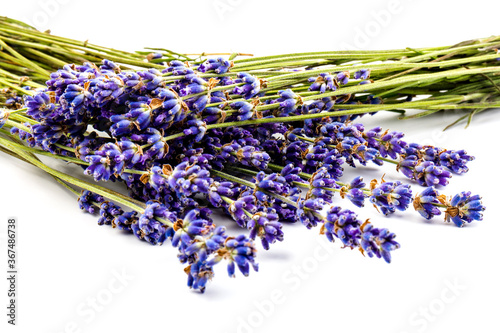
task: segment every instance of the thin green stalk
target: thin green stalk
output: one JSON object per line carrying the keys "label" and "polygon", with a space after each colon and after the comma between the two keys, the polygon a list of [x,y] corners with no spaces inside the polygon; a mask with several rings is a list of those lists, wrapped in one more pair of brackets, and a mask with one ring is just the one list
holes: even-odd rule
{"label": "thin green stalk", "polygon": [[[95,193],[108,198],[130,208],[139,212],[144,212],[143,208],[135,204],[130,202],[127,197],[113,193],[113,191],[103,187],[84,181],[51,168],[29,156],[25,155],[24,158],[34,165],[46,172],[52,175],[57,177],[66,182],[74,185],[91,191]],[[12,142],[3,138],[0,138],[0,144],[9,149],[18,152],[23,150],[17,148]]]}
{"label": "thin green stalk", "polygon": [[13,56],[16,58],[19,63],[27,67],[32,68],[36,71],[43,75],[49,76],[51,74],[50,73],[33,62],[23,56],[8,45],[0,38],[0,46],[1,46],[6,50]]}
{"label": "thin green stalk", "polygon": [[[26,159],[18,154],[1,146],[0,147],[0,151],[18,159],[24,162],[32,165],[36,167],[36,166]],[[52,176],[54,179],[66,188],[73,193],[78,196],[81,194],[79,193],[68,185],[58,178],[54,176]],[[28,153],[29,155],[38,160],[34,155]]]}
{"label": "thin green stalk", "polygon": [[127,59],[135,60],[139,58],[144,60],[144,57],[141,57],[134,53],[123,51],[121,51],[110,48],[99,46],[91,43],[79,41],[59,36],[51,35],[41,32],[34,30],[23,30],[17,29],[11,25],[5,25],[11,28],[0,28],[0,31],[11,34],[24,36],[24,37],[35,40],[39,43],[42,41],[47,43],[59,45],[72,47],[80,50],[85,52],[89,50],[94,50],[93,52],[97,51],[111,54],[115,56],[122,57],[124,60]]}
{"label": "thin green stalk", "polygon": [[23,89],[19,86],[11,83],[4,79],[0,78],[0,85],[2,85],[2,84],[19,92],[23,94],[31,95],[35,94],[31,91]]}
{"label": "thin green stalk", "polygon": [[19,110],[15,110],[16,113],[11,112],[10,119],[13,120],[24,123],[27,122],[31,124],[32,125],[39,124],[39,122],[30,118],[26,117],[21,114],[20,114]]}
{"label": "thin green stalk", "polygon": [[[39,155],[47,156],[53,158],[81,165],[90,165],[90,162],[83,161],[77,158],[55,154],[39,149],[22,145],[16,143],[12,143],[13,146],[19,149]],[[123,169],[124,174],[125,173],[138,174],[141,175],[149,173],[146,171],[131,169]],[[10,133],[0,128],[0,133],[10,136],[12,136]],[[68,150],[74,152],[73,147]],[[69,148],[70,147],[61,146],[65,148]],[[60,146],[62,145],[57,145]]]}
{"label": "thin green stalk", "polygon": [[45,53],[39,51],[35,49],[29,48],[25,48],[24,51],[32,54],[36,56],[44,59],[48,61],[49,63],[54,65],[58,67],[62,67],[66,65],[68,63],[57,58],[51,56]]}
{"label": "thin green stalk", "polygon": [[227,174],[223,172],[212,169],[210,172],[222,178],[241,184],[251,188],[255,188],[255,184],[246,180]]}
{"label": "thin green stalk", "polygon": [[[254,189],[257,188],[255,184],[247,181],[238,177],[233,176],[216,170],[211,170],[211,172],[222,178],[241,184],[249,187]],[[258,190],[266,194],[274,197],[282,201],[283,202],[293,206],[296,207],[298,206],[297,203],[287,198],[282,196],[275,193],[269,192],[263,189],[258,188]]]}

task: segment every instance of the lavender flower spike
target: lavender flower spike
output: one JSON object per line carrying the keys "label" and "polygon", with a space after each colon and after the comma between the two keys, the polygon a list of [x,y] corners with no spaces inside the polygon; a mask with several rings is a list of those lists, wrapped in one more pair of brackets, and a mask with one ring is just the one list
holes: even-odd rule
{"label": "lavender flower spike", "polygon": [[393,239],[397,236],[385,228],[381,229],[373,227],[373,225],[367,221],[360,227],[362,233],[361,238],[361,246],[363,251],[367,253],[369,257],[375,256],[379,258],[383,258],[389,264],[391,260],[391,251],[400,248],[400,244]]}
{"label": "lavender flower spike", "polygon": [[482,213],[485,209],[485,206],[482,204],[480,195],[471,195],[471,192],[467,191],[467,192],[464,191],[454,196],[445,212],[445,217],[446,221],[452,221],[459,227],[463,227],[466,222],[470,223],[474,220],[480,221],[483,217]]}
{"label": "lavender flower spike", "polygon": [[436,205],[442,204],[443,197],[439,196],[439,192],[432,187],[428,187],[421,193],[415,196],[413,204],[415,210],[419,212],[424,218],[428,220],[432,218],[437,215],[441,215],[441,211]]}

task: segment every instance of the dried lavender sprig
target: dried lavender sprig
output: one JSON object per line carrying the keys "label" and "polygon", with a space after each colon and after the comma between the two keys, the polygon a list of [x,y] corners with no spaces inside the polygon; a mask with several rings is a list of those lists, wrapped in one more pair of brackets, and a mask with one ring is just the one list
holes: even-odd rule
{"label": "dried lavender sprig", "polygon": [[475,220],[480,221],[483,219],[482,213],[486,207],[482,204],[480,195],[471,195],[471,192],[465,191],[458,194],[452,197],[447,197],[444,195],[440,195],[438,191],[432,188],[428,188],[414,197],[413,207],[425,218],[429,220],[435,216],[440,215],[442,210],[445,214],[445,221],[449,222],[453,221],[456,226],[463,227],[466,223],[470,223]]}
{"label": "dried lavender sprig", "polygon": [[[451,219],[458,227],[463,227],[466,222],[470,223],[474,220],[481,221],[483,216],[481,212],[485,210],[485,206],[480,202],[480,196],[471,196],[470,192],[462,192],[452,197],[448,198],[444,195],[440,195],[438,191],[432,187],[429,187],[422,192],[412,196],[412,192],[409,185],[405,185],[400,182],[387,182],[382,178],[380,185],[376,179],[372,180],[368,189],[361,176],[356,178],[349,184],[338,181],[334,183],[339,187],[329,187],[321,186],[320,189],[327,192],[338,193],[342,199],[348,198],[355,206],[363,207],[365,199],[369,198],[376,208],[381,210],[384,215],[388,215],[398,210],[403,211],[407,209],[412,202],[415,210],[428,220],[441,213],[441,211],[445,212],[445,220],[449,222]],[[313,175],[301,172],[296,174],[306,182],[299,182],[295,181],[294,184],[309,191],[313,189],[312,182],[315,180]],[[235,170],[247,174],[252,174],[255,172],[239,167],[231,167]],[[285,168],[271,163],[269,167],[274,170],[280,171]]]}
{"label": "dried lavender sprig", "polygon": [[[407,144],[402,139],[404,133],[386,131],[382,133],[382,128],[378,127],[365,132],[362,125],[357,123],[352,137],[343,132],[349,131],[349,125],[334,122],[325,124],[318,129],[325,138],[311,138],[293,134],[286,139],[297,139],[314,144],[322,141],[329,149],[340,150],[340,154],[346,157],[349,165],[354,166],[353,157],[357,159],[363,165],[370,160],[381,166],[383,161],[397,165],[396,170],[401,172],[407,177],[425,186],[447,185],[452,172],[459,174],[469,171],[466,164],[474,158],[462,150],[456,151],[448,151],[444,149],[428,146],[423,147],[417,144]],[[343,133],[341,137],[336,137],[336,131]],[[334,127],[333,130],[324,127]]]}

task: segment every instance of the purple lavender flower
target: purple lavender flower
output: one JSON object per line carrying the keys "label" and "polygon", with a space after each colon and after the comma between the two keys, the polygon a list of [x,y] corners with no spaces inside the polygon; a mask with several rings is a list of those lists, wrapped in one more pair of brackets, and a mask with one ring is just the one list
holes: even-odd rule
{"label": "purple lavender flower", "polygon": [[346,247],[355,248],[359,246],[361,232],[360,227],[361,224],[355,213],[349,210],[342,210],[342,208],[338,206],[334,206],[329,209],[326,216],[326,220],[320,231],[321,233],[326,235],[327,239],[331,242],[333,242],[335,237],[340,239]]}
{"label": "purple lavender flower", "polygon": [[120,149],[116,144],[110,143],[106,143],[98,150],[94,152],[94,155],[88,155],[85,157],[85,161],[91,164],[85,169],[85,174],[93,176],[96,181],[103,180],[108,181],[112,175],[119,175],[123,172],[124,166],[124,157]]}
{"label": "purple lavender flower", "polygon": [[150,69],[143,71],[138,71],[137,73],[142,79],[142,84],[143,84],[146,91],[153,91],[158,88],[163,88],[165,85],[163,81],[164,81],[164,77],[163,77],[161,72],[156,69],[150,68]]}
{"label": "purple lavender flower", "polygon": [[336,78],[339,85],[344,85],[348,83],[350,77],[350,73],[347,71],[342,71],[344,72],[339,72],[336,74]]}
{"label": "purple lavender flower", "polygon": [[179,197],[184,196],[190,196],[196,193],[208,193],[209,187],[213,180],[210,176],[210,172],[204,167],[196,164],[190,165],[188,161],[178,164],[168,176],[168,183],[171,189],[175,191]]}
{"label": "purple lavender flower", "polygon": [[208,234],[203,237],[198,236],[200,235],[195,236],[193,242],[188,246],[180,250],[179,258],[181,263],[190,262],[194,262],[197,260],[202,261],[207,261],[209,255],[216,252],[218,250],[223,247],[224,244],[228,237],[225,233],[226,229],[222,226],[214,228],[209,228]]}
{"label": "purple lavender flower", "polygon": [[293,163],[288,163],[281,171],[281,176],[285,178],[285,180],[289,185],[293,185],[293,182],[304,182],[300,176],[299,174],[301,173],[301,168],[299,167],[295,167]]}
{"label": "purple lavender flower", "polygon": [[339,85],[338,84],[336,79],[335,76],[327,73],[322,73],[317,77],[309,77],[308,82],[312,83],[309,88],[310,91],[318,91],[322,94],[326,92],[327,90],[332,91],[333,91],[337,90]]}
{"label": "purple lavender flower", "polygon": [[423,146],[417,143],[409,143],[407,147],[405,149],[405,156],[416,156],[418,160],[420,157],[421,159],[422,150]]}
{"label": "purple lavender flower", "polygon": [[338,151],[337,149],[331,149],[325,156],[322,166],[326,168],[331,176],[335,179],[339,179],[341,178],[343,174],[343,170],[344,170],[342,166],[345,162],[341,155]]}
{"label": "purple lavender flower", "polygon": [[[208,82],[201,78],[195,74],[190,74],[185,76],[186,83],[184,87],[180,89],[179,94],[182,97],[190,97],[190,95],[195,95],[185,101],[190,107],[190,109],[199,112],[203,110],[208,102],[209,98],[209,90],[219,82],[213,78],[208,81]],[[208,92],[205,94],[201,94],[199,93]],[[196,96],[197,94],[201,95]]]}
{"label": "purple lavender flower", "polygon": [[107,59],[103,59],[102,61],[101,70],[104,71],[109,72],[113,72],[117,73],[120,72],[120,68],[118,64],[114,63],[114,62]]}
{"label": "purple lavender flower", "polygon": [[360,70],[355,72],[354,75],[354,79],[358,80],[359,79],[363,80],[367,80],[370,76],[371,69],[362,69]]}
{"label": "purple lavender flower", "polygon": [[163,69],[163,73],[172,73],[172,75],[177,76],[181,76],[185,75],[192,74],[194,73],[193,69],[189,67],[189,64],[178,60],[174,60],[170,62],[168,67],[164,70]]}
{"label": "purple lavender flower", "polygon": [[279,106],[277,115],[284,117],[295,111],[297,108],[297,102],[301,102],[300,96],[296,94],[290,89],[285,89],[287,90],[282,90],[278,91],[278,95],[281,97],[276,100],[273,102],[281,104]]}
{"label": "purple lavender flower", "polygon": [[[218,107],[206,107],[202,112],[201,114],[200,114],[206,124],[214,124],[226,120],[226,113],[223,111]],[[252,114],[250,114],[245,120],[251,118]],[[247,114],[244,115],[247,116]]]}
{"label": "purple lavender flower", "polygon": [[261,240],[263,246],[265,250],[269,250],[269,245],[278,241],[282,241],[283,237],[282,224],[278,222],[278,215],[270,209],[268,212],[262,211],[257,212],[251,217],[247,223],[247,229],[251,230],[249,238],[254,239],[258,236]]}
{"label": "purple lavender flower", "polygon": [[93,100],[97,106],[103,108],[107,108],[111,106],[111,103],[115,102],[120,105],[127,97],[125,89],[126,89],[125,81],[119,76],[111,76],[105,75],[101,76],[92,81],[94,85],[92,90],[93,94]]}
{"label": "purple lavender flower", "polygon": [[425,219],[429,220],[435,216],[441,214],[441,211],[436,205],[444,204],[444,197],[440,196],[437,190],[432,187],[428,187],[414,198],[413,205],[414,209],[420,213]]}
{"label": "purple lavender flower", "polygon": [[231,198],[229,199],[235,200],[237,196],[241,193],[241,187],[234,183],[226,181],[222,182],[214,181],[210,186],[207,195],[209,202],[215,207],[220,207],[222,206],[229,207],[229,204],[224,201],[221,197]]}
{"label": "purple lavender flower", "polygon": [[174,233],[171,240],[172,246],[177,247],[181,246],[183,248],[188,247],[196,236],[203,236],[209,233],[213,227],[212,223],[208,220],[202,218],[200,209],[192,209],[186,214],[182,220],[178,220],[174,223],[173,230],[174,228]]}
{"label": "purple lavender flower", "polygon": [[271,196],[267,193],[276,194],[281,196],[285,196],[290,192],[290,188],[284,177],[277,173],[266,174],[261,171],[256,175],[254,179],[256,186],[255,196],[260,202],[265,203],[273,203],[272,194]]}
{"label": "purple lavender flower", "polygon": [[142,136],[131,136],[132,139],[138,139],[140,138],[148,144],[151,145],[144,153],[145,157],[151,159],[155,157],[158,159],[163,159],[169,150],[169,146],[164,139],[164,137],[161,132],[153,128],[148,128]]}
{"label": "purple lavender flower", "polygon": [[[141,131],[147,128],[151,122],[151,114],[152,110],[158,107],[155,100],[152,99],[146,102],[141,101],[135,102],[129,102],[130,111],[126,114],[127,120],[132,121],[135,126]],[[118,116],[113,116],[110,120],[114,121],[113,117],[118,118]]]}
{"label": "purple lavender flower", "polygon": [[163,171],[161,167],[159,166],[153,166],[150,171],[148,175],[148,179],[147,179],[152,188],[159,192],[162,192],[167,184],[167,180]]}
{"label": "purple lavender flower", "polygon": [[98,221],[98,225],[111,225],[116,216],[118,216],[124,213],[122,209],[120,207],[113,203],[108,201],[105,201],[100,204],[100,217]]}
{"label": "purple lavender flower", "polygon": [[25,95],[24,102],[27,108],[26,114],[32,117],[36,120],[44,119],[49,115],[55,111],[56,107],[55,103],[56,101],[55,95],[53,92],[41,91],[32,96],[30,95]]}
{"label": "purple lavender flower", "polygon": [[235,83],[244,83],[244,85],[238,86],[233,89],[233,94],[240,95],[245,99],[249,99],[253,97],[259,93],[261,88],[261,81],[257,78],[247,73],[241,72],[237,74],[238,79],[235,80]]}
{"label": "purple lavender flower", "polygon": [[449,151],[445,150],[439,154],[439,165],[446,167],[456,174],[462,174],[468,172],[467,162],[474,160],[474,157],[467,154],[465,150],[452,151],[454,150]]}
{"label": "purple lavender flower", "polygon": [[451,177],[451,173],[443,168],[444,167],[436,166],[432,161],[425,161],[416,165],[414,169],[414,177],[420,185],[425,186],[434,186],[439,185],[443,186],[447,185]]}
{"label": "purple lavender flower", "polygon": [[60,143],[63,144],[68,141],[67,135],[69,134],[72,137],[83,135],[87,128],[87,124],[70,118],[68,120],[63,114],[58,114],[44,119],[38,124],[30,125],[33,137],[38,145],[44,149],[51,152],[55,151],[51,146],[56,143]]}
{"label": "purple lavender flower", "polygon": [[200,261],[196,261],[196,262],[186,267],[185,271],[188,275],[188,284],[187,282],[188,287],[193,289],[198,290],[202,293],[205,291],[207,282],[212,278],[214,274],[212,266],[210,266],[205,262]]}
{"label": "purple lavender flower", "polygon": [[216,59],[208,59],[203,63],[199,66],[197,70],[203,73],[207,72],[208,71],[213,71],[218,74],[223,74],[227,72],[234,64],[233,62],[225,59],[221,57],[220,57]]}
{"label": "purple lavender flower", "polygon": [[[321,141],[329,147],[335,147],[335,151],[336,159],[340,160],[340,157],[344,158],[346,163],[355,168],[354,160],[358,160],[360,164],[365,165],[369,161],[378,162],[377,157],[380,155],[378,146],[369,145],[363,136],[364,127],[360,124],[345,124],[337,122],[332,122],[321,125],[319,130],[324,137]],[[378,144],[377,140],[372,140],[374,144]],[[336,163],[340,165],[344,161]]]}
{"label": "purple lavender flower", "polygon": [[303,167],[302,162],[302,158],[303,154],[308,150],[309,144],[302,141],[293,141],[295,142],[290,142],[282,148],[280,156],[283,160],[283,162],[287,164],[291,163],[300,167]]}
{"label": "purple lavender flower", "polygon": [[355,206],[360,207],[364,207],[364,201],[366,197],[365,193],[362,189],[367,185],[363,181],[363,177],[357,177],[346,187],[341,188],[341,196],[347,197]]}
{"label": "purple lavender flower", "polygon": [[308,199],[304,198],[298,202],[297,215],[301,223],[309,229],[313,227],[317,226],[317,224],[323,220],[320,213],[324,206],[324,201],[320,198],[312,199]]}
{"label": "purple lavender flower", "polygon": [[227,209],[229,213],[235,221],[240,227],[246,228],[249,217],[247,213],[253,214],[257,212],[256,199],[253,195],[242,194],[238,199],[232,202]]}
{"label": "purple lavender flower", "polygon": [[237,114],[236,119],[238,121],[244,121],[250,119],[251,119],[254,114],[254,105],[244,101],[237,101],[231,104],[230,105],[231,109],[236,110],[237,110]]}
{"label": "purple lavender flower", "polygon": [[387,132],[381,133],[382,129],[381,127],[377,127],[370,130],[365,133],[369,146],[378,149],[382,157],[390,156],[391,158],[396,159],[399,154],[405,153],[405,148],[407,147],[407,143],[401,139],[405,136],[402,132]]}
{"label": "purple lavender flower", "polygon": [[[32,132],[27,132],[16,127],[12,127],[10,131],[11,135],[18,135],[20,139],[27,142],[30,147],[34,147],[36,144],[34,137],[31,133]],[[22,124],[30,129],[30,124],[26,122]],[[3,119],[7,120],[7,117]]]}
{"label": "purple lavender flower", "polygon": [[302,166],[303,164],[303,170],[308,173],[313,173],[317,171],[322,165],[326,157],[330,150],[323,144],[319,143],[311,147],[306,150],[302,157],[303,159]]}
{"label": "purple lavender flower", "polygon": [[309,198],[321,198],[326,202],[331,203],[334,192],[332,189],[340,188],[340,186],[336,184],[335,178],[332,178],[328,171],[324,166],[316,171],[309,180],[310,189],[308,192]]}
{"label": "purple lavender flower", "polygon": [[87,190],[83,190],[78,198],[78,202],[80,209],[84,210],[90,213],[90,214],[94,214],[97,210],[95,209],[99,208],[95,204],[99,204],[104,201],[104,198],[101,196],[93,193]]}
{"label": "purple lavender flower", "polygon": [[483,217],[482,213],[485,209],[485,206],[482,204],[480,195],[471,195],[471,192],[465,191],[454,196],[445,211],[445,217],[446,221],[452,221],[459,227],[463,227],[466,222],[470,223],[474,220],[481,221]]}
{"label": "purple lavender flower", "polygon": [[153,125],[161,129],[165,129],[171,126],[172,124],[177,123],[183,120],[189,112],[189,108],[187,104],[183,101],[175,91],[164,88],[160,88],[155,90],[157,100],[163,101],[161,105],[153,111]]}
{"label": "purple lavender flower", "polygon": [[375,256],[378,258],[383,258],[389,264],[391,260],[391,251],[400,248],[400,244],[393,239],[397,236],[385,228],[381,229],[373,227],[372,223],[365,223],[360,227],[362,233],[361,236],[361,246],[363,251],[367,253],[369,257]]}
{"label": "purple lavender flower", "polygon": [[414,155],[410,155],[406,157],[403,160],[398,163],[397,170],[402,172],[405,176],[411,179],[415,179],[415,167],[419,162],[418,157]]}
{"label": "purple lavender flower", "polygon": [[207,130],[207,126],[205,122],[198,119],[193,119],[186,122],[189,127],[183,130],[184,134],[187,136],[192,135],[190,136],[195,136],[193,141],[197,142],[201,141]]}
{"label": "purple lavender flower", "polygon": [[168,227],[157,219],[162,218],[171,222],[177,221],[177,215],[167,210],[165,206],[157,202],[150,201],[146,203],[145,213],[141,214],[137,223],[132,225],[131,227],[135,235],[140,239],[144,240],[153,245],[162,244],[168,236],[172,236],[173,229]]}
{"label": "purple lavender flower", "polygon": [[268,162],[270,161],[270,156],[266,152],[258,150],[252,146],[244,146],[236,151],[236,155],[239,161],[244,165],[249,166],[253,166],[259,169],[267,169]]}
{"label": "purple lavender flower", "polygon": [[[3,97],[5,98],[5,107],[12,110],[17,110],[24,107],[25,103],[23,102],[23,98],[30,95],[23,95],[16,93],[18,92],[6,90],[4,88],[3,92],[4,91]],[[22,89],[28,91],[33,89],[32,87],[28,86],[23,86]]]}
{"label": "purple lavender flower", "polygon": [[124,162],[127,168],[132,168],[137,164],[142,162],[144,157],[142,149],[139,145],[135,143],[124,138],[122,138],[117,144],[121,151],[124,159]]}
{"label": "purple lavender flower", "polygon": [[442,166],[448,168],[452,172],[458,174],[462,174],[468,171],[467,163],[475,159],[473,156],[467,154],[466,150],[448,150],[431,146],[422,146],[413,142],[406,149],[406,156],[414,156],[418,160],[432,161],[437,166]]}
{"label": "purple lavender flower", "polygon": [[68,65],[63,66],[63,68],[57,71],[50,74],[50,79],[46,83],[49,90],[54,91],[59,95],[63,93],[67,86],[71,84],[76,84],[80,83],[79,77],[79,73],[74,66],[68,64]]}
{"label": "purple lavender flower", "polygon": [[237,161],[246,166],[251,166],[255,167],[259,169],[267,169],[267,165],[270,159],[270,157],[266,152],[258,150],[253,146],[241,146],[238,142],[233,141],[220,147],[220,156],[229,163],[233,164],[237,164]]}
{"label": "purple lavender flower", "polygon": [[138,215],[136,211],[132,211],[130,212],[126,212],[122,214],[117,216],[113,219],[111,224],[113,228],[118,228],[119,230],[123,230],[128,232],[132,232],[132,225],[137,223],[138,219]]}
{"label": "purple lavender flower", "polygon": [[230,277],[235,277],[235,267],[237,266],[240,271],[244,276],[248,276],[250,271],[250,266],[256,271],[258,271],[258,265],[255,261],[256,251],[255,245],[252,240],[243,235],[240,235],[235,238],[228,238],[223,249],[219,252],[217,257],[209,261],[208,265],[213,265],[218,262],[223,258],[228,260],[228,273]]}
{"label": "purple lavender flower", "polygon": [[394,182],[383,182],[377,186],[372,189],[372,195],[370,196],[370,200],[376,207],[380,207],[381,211],[384,215],[388,215],[393,213],[397,210],[405,211],[408,208],[409,204],[412,200],[412,194],[411,190],[410,185],[404,184],[399,181]]}
{"label": "purple lavender flower", "polygon": [[68,111],[70,115],[74,114],[81,113],[82,108],[86,107],[91,104],[94,100],[94,96],[89,90],[90,86],[90,82],[86,81],[83,87],[79,85],[75,84],[71,84],[67,86],[64,93],[61,97],[59,101],[63,107]]}

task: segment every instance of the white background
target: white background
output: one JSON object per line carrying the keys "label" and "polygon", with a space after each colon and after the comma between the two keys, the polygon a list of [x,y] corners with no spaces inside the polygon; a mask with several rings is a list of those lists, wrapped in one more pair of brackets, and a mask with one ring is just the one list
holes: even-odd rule
{"label": "white background", "polygon": [[[492,332],[497,330],[500,293],[498,263],[498,172],[498,109],[477,115],[469,129],[465,130],[463,124],[443,133],[442,129],[461,113],[439,114],[419,120],[403,121],[384,113],[363,120],[367,127],[380,125],[405,132],[408,140],[453,149],[463,148],[476,157],[468,174],[454,177],[444,193],[451,195],[465,189],[482,195],[487,209],[483,220],[460,229],[445,223],[440,216],[428,223],[412,210],[385,219],[371,207],[358,211],[361,219],[371,218],[375,225],[392,229],[402,247],[394,253],[392,263],[362,257],[358,252],[340,248],[340,242],[323,246],[317,229],[310,231],[298,224],[285,226],[285,241],[257,254],[261,272],[229,279],[222,264],[216,267],[216,275],[203,296],[186,288],[186,276],[176,258],[176,251],[168,245],[153,247],[105,226],[97,226],[95,218],[78,210],[75,197],[42,172],[5,155],[0,155],[1,187],[1,268],[6,271],[5,231],[8,216],[18,218],[18,254],[19,266],[18,327],[8,327],[8,332],[144,332],[170,330],[176,332],[326,332]],[[2,1],[0,14],[24,20],[43,30],[50,28],[56,34],[132,51],[147,46],[165,47],[181,52],[245,52],[263,55],[299,51],[349,48],[376,49],[449,45],[465,40],[498,34],[498,1],[457,2],[421,1],[299,1],[215,0],[116,2],[39,0],[35,1]],[[346,170],[346,180],[362,173],[367,181],[387,172],[386,180],[405,180],[388,166],[383,170],[373,167]],[[0,283],[1,325],[6,328],[6,279]],[[51,163],[60,169],[78,175],[81,170],[77,167]],[[241,232],[227,219],[216,219],[234,233]],[[98,300],[98,311],[89,306],[93,298]],[[338,199],[346,209],[353,206]],[[115,277],[125,274],[125,281]]]}

